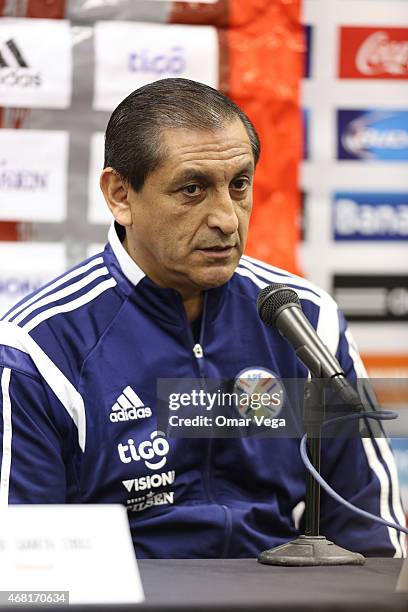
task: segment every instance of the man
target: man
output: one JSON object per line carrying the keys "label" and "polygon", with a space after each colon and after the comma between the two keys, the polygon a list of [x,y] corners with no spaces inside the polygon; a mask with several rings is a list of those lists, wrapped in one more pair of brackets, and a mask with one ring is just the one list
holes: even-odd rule
{"label": "man", "polygon": [[[157,427],[156,379],[216,378],[250,380],[255,375],[271,380],[308,376],[288,343],[273,329],[265,327],[257,315],[255,304],[259,289],[276,280],[296,289],[306,314],[351,378],[361,372],[361,363],[341,315],[331,298],[304,280],[243,255],[252,203],[253,174],[259,155],[259,140],[250,120],[227,97],[207,86],[183,79],[166,79],[140,88],[127,97],[112,114],[106,131],[105,162],[100,184],[115,221],[105,251],[83,263],[21,302],[5,316],[0,327],[0,368],[2,396],[1,503],[121,503],[127,506],[136,553],[140,557],[248,557],[298,536],[293,514],[305,497],[305,474],[296,439],[255,437],[172,439]],[[349,501],[387,519],[402,522],[395,470],[386,441],[337,439],[323,446],[323,474]],[[339,545],[370,555],[402,555],[402,540],[396,531],[358,518],[323,495],[321,531]]]}

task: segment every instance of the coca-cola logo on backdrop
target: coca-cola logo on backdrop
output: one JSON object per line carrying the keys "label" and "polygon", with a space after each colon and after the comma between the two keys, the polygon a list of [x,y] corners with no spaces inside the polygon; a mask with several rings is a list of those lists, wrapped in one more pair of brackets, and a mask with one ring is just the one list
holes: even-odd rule
{"label": "coca-cola logo on backdrop", "polygon": [[400,79],[408,79],[408,28],[379,27],[340,27],[339,74],[339,78]]}

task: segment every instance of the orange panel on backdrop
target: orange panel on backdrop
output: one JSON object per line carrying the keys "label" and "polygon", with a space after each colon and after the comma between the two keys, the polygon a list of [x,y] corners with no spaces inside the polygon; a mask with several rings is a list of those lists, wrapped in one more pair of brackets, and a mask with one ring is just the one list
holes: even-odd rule
{"label": "orange panel on backdrop", "polygon": [[401,407],[405,409],[408,405],[408,354],[397,354],[393,355],[385,354],[367,354],[362,356],[363,360],[377,396],[379,402],[381,406],[386,406]]}
{"label": "orange panel on backdrop", "polygon": [[390,378],[394,377],[401,378],[408,378],[408,353],[404,354],[363,354],[362,357],[364,364],[370,376],[380,378]]}
{"label": "orange panel on backdrop", "polygon": [[214,25],[219,28],[220,52],[220,86],[248,115],[254,123],[261,139],[262,152],[257,171],[254,193],[254,206],[246,253],[297,273],[296,250],[299,238],[299,224],[300,196],[298,186],[298,169],[301,157],[302,139],[299,93],[304,47],[303,32],[300,22],[300,0],[219,0],[216,4],[174,3],[170,20],[174,23],[189,23]]}
{"label": "orange panel on backdrop", "polygon": [[229,66],[230,70],[229,95],[248,115],[254,123],[261,139],[262,149],[255,185],[253,214],[246,252],[251,255],[297,273],[296,249],[299,238],[298,218],[300,205],[300,196],[298,188],[298,170],[302,146],[299,104],[299,89],[302,72],[303,34],[300,24],[300,0],[259,0],[249,3],[244,0],[230,0],[230,28],[227,33],[229,41]]}

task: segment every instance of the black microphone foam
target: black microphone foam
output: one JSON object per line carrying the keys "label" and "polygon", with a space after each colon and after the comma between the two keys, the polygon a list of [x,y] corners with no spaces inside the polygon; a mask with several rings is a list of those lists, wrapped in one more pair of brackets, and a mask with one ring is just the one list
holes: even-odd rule
{"label": "black microphone foam", "polygon": [[341,366],[336,358],[322,341],[314,328],[303,312],[299,297],[295,291],[284,284],[272,283],[260,291],[257,300],[257,308],[260,318],[266,325],[276,327],[282,336],[288,340],[298,357],[309,370],[314,377],[331,379],[334,387],[341,395],[346,404],[357,410],[362,410],[361,400],[346,378]]}
{"label": "black microphone foam", "polygon": [[286,306],[291,305],[301,308],[300,300],[296,292],[284,284],[272,283],[260,291],[257,300],[257,310],[262,321],[269,326],[275,326],[275,321],[281,309]]}

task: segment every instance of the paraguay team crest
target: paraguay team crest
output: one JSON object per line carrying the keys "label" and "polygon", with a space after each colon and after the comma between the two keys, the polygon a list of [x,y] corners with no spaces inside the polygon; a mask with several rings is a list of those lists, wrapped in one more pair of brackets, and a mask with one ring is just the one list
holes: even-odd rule
{"label": "paraguay team crest", "polygon": [[282,409],[284,403],[285,395],[284,388],[282,382],[276,374],[265,368],[259,367],[245,368],[237,375],[234,385],[234,391],[237,395],[236,407],[242,417],[247,418],[259,417],[263,416],[269,418],[278,416]]}

